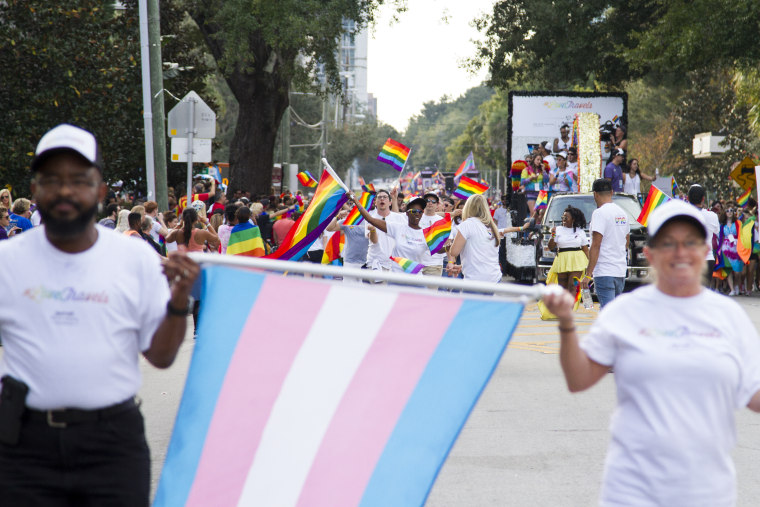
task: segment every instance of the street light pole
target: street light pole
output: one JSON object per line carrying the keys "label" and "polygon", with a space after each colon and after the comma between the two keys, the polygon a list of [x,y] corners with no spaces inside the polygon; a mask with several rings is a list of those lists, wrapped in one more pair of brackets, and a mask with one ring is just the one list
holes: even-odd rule
{"label": "street light pole", "polygon": [[148,0],[147,10],[148,18],[149,53],[150,69],[150,85],[153,115],[152,120],[154,165],[155,171],[155,194],[154,198],[157,202],[160,210],[168,210],[167,169],[166,138],[163,87],[163,74],[161,48],[160,19],[159,0]]}
{"label": "street light pole", "polygon": [[148,15],[147,0],[139,0],[140,37],[143,101],[143,115],[144,125],[145,147],[147,194],[148,200],[152,200],[156,198],[154,155],[153,130],[152,117],[153,119],[152,108],[150,77],[149,36],[148,23]]}

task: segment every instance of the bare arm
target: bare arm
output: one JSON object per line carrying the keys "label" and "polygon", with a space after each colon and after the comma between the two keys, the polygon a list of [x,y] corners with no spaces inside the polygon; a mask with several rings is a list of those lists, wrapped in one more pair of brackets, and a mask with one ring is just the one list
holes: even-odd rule
{"label": "bare arm", "polygon": [[398,196],[399,188],[397,187],[393,187],[390,192],[391,200],[391,211],[395,212],[399,212],[399,209],[397,197]]}
{"label": "bare arm", "polygon": [[[187,317],[169,314],[168,311],[152,338],[150,347],[142,354],[153,365],[159,368],[168,368],[173,362],[185,335]],[[200,266],[184,254],[176,252],[172,254],[164,265],[164,273],[170,281],[171,287],[170,305],[175,309],[180,310],[187,308],[191,289],[200,271]]]}
{"label": "bare arm", "polygon": [[[592,240],[591,247],[589,253],[589,263],[586,272],[590,275],[588,276],[593,276],[593,271],[598,258],[603,235],[596,231],[592,233]],[[588,287],[588,278],[584,278],[583,283],[583,287],[586,288]]]}
{"label": "bare arm", "polygon": [[458,232],[454,240],[448,250],[449,262],[456,263],[456,257],[459,256],[466,243],[466,239],[462,236],[460,232]]}
{"label": "bare arm", "polygon": [[653,176],[646,174],[645,173],[640,171],[639,174],[642,180],[643,179],[649,181],[654,181],[656,178]]}
{"label": "bare arm", "polygon": [[339,231],[341,226],[337,223],[342,220],[347,216],[348,212],[344,210],[344,211],[339,212],[337,216],[333,218],[329,225],[326,227],[326,231],[331,232]]}
{"label": "bare arm", "polygon": [[760,412],[760,391],[757,391],[752,397],[747,405],[747,407],[751,410],[755,412]]}
{"label": "bare arm", "polygon": [[362,216],[367,222],[383,232],[387,232],[387,226],[385,221],[371,216],[363,206],[358,202],[352,193],[349,197],[354,203]]}
{"label": "bare arm", "polygon": [[543,300],[548,310],[557,316],[559,320],[558,326],[560,333],[560,362],[568,388],[572,392],[578,392],[588,389],[600,380],[608,370],[609,366],[602,365],[590,359],[580,347],[572,311],[574,303],[573,297],[566,291],[557,292],[545,295]]}

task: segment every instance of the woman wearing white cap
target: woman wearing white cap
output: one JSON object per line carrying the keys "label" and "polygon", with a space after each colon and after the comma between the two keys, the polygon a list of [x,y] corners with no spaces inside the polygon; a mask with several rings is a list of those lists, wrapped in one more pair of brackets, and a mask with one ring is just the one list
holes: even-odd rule
{"label": "woman wearing white cap", "polygon": [[698,209],[679,200],[672,200],[656,208],[649,220],[649,240],[644,252],[656,274],[656,282],[616,299],[606,307],[583,340],[579,340],[573,320],[573,298],[564,290],[544,296],[545,305],[559,318],[560,360],[568,387],[573,392],[589,389],[614,366],[618,403],[611,424],[612,437],[608,448],[600,505],[730,506],[736,503],[735,471],[730,454],[736,442],[735,412],[745,406],[760,413],[760,340],[754,326],[740,306],[729,299],[703,288],[700,283],[707,250],[705,221]]}

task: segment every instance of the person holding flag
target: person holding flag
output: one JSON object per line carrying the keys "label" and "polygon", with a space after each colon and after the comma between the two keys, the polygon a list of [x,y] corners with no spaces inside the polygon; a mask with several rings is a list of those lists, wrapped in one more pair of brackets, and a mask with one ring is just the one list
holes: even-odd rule
{"label": "person holding flag", "polygon": [[[372,216],[360,203],[354,194],[349,194],[349,199],[354,203],[365,220],[379,231],[385,233],[394,240],[393,256],[407,259],[415,263],[424,264],[430,255],[423,229],[420,225],[420,221],[427,203],[425,199],[418,197],[410,201],[406,207],[406,224],[398,221],[383,220]],[[401,271],[400,267],[394,262],[392,268],[396,271]],[[377,203],[381,202],[378,195]]]}
{"label": "person holding flag", "polygon": [[574,298],[562,289],[543,296],[547,308],[559,318],[560,362],[569,391],[574,393],[590,389],[613,368],[618,398],[612,422],[599,505],[734,505],[736,500],[736,472],[730,455],[736,444],[736,411],[745,407],[760,413],[760,337],[744,310],[737,303],[703,288],[701,282],[708,246],[704,215],[692,205],[673,198],[653,211],[648,226],[648,241],[643,251],[656,274],[654,284],[646,285],[611,302],[602,312],[582,339],[577,332],[573,312]]}

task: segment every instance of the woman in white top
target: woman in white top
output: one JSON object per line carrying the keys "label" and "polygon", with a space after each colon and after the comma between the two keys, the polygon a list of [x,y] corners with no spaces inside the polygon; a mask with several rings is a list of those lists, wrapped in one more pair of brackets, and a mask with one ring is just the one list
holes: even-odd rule
{"label": "woman in white top", "polygon": [[[352,193],[350,198],[366,221],[379,230],[387,234],[395,240],[395,245],[393,251],[393,256],[408,259],[416,263],[422,264],[429,256],[429,250],[420,222],[427,201],[420,197],[411,200],[406,206],[407,224],[382,219],[372,216],[361,205]],[[401,271],[400,267],[393,262],[393,271]]]}
{"label": "woman in white top", "polygon": [[654,177],[641,172],[638,159],[632,158],[628,164],[628,172],[623,172],[623,192],[632,195],[638,195],[641,191],[641,180],[654,181]]}
{"label": "woman in white top", "polygon": [[760,337],[744,310],[730,299],[702,287],[701,283],[708,246],[704,215],[693,206],[675,198],[657,207],[648,218],[649,239],[644,252],[656,274],[655,283],[620,296],[607,305],[581,341],[573,319],[573,298],[565,291],[552,291],[543,298],[546,305],[559,319],[560,361],[569,391],[578,392],[592,387],[613,367],[618,401],[610,428],[611,434],[605,466],[600,505],[732,506],[736,504],[736,475],[731,453],[736,443],[735,411],[745,407],[760,413]]}
{"label": "woman in white top", "polygon": [[[467,280],[483,281],[496,283],[501,280],[502,275],[498,259],[499,242],[501,237],[498,229],[491,216],[486,199],[481,195],[474,195],[469,197],[465,203],[462,216],[462,221],[458,226],[456,236],[448,252],[448,263],[447,268],[450,276],[457,276],[460,269]],[[462,265],[456,265],[456,258],[461,255]]]}
{"label": "woman in white top", "polygon": [[548,245],[551,250],[557,250],[557,254],[547,277],[547,284],[553,283],[555,277],[549,275],[556,274],[556,282],[573,295],[574,279],[581,280],[589,261],[588,238],[585,232],[586,220],[581,210],[569,205],[563,213],[561,226],[552,228],[551,235]]}

